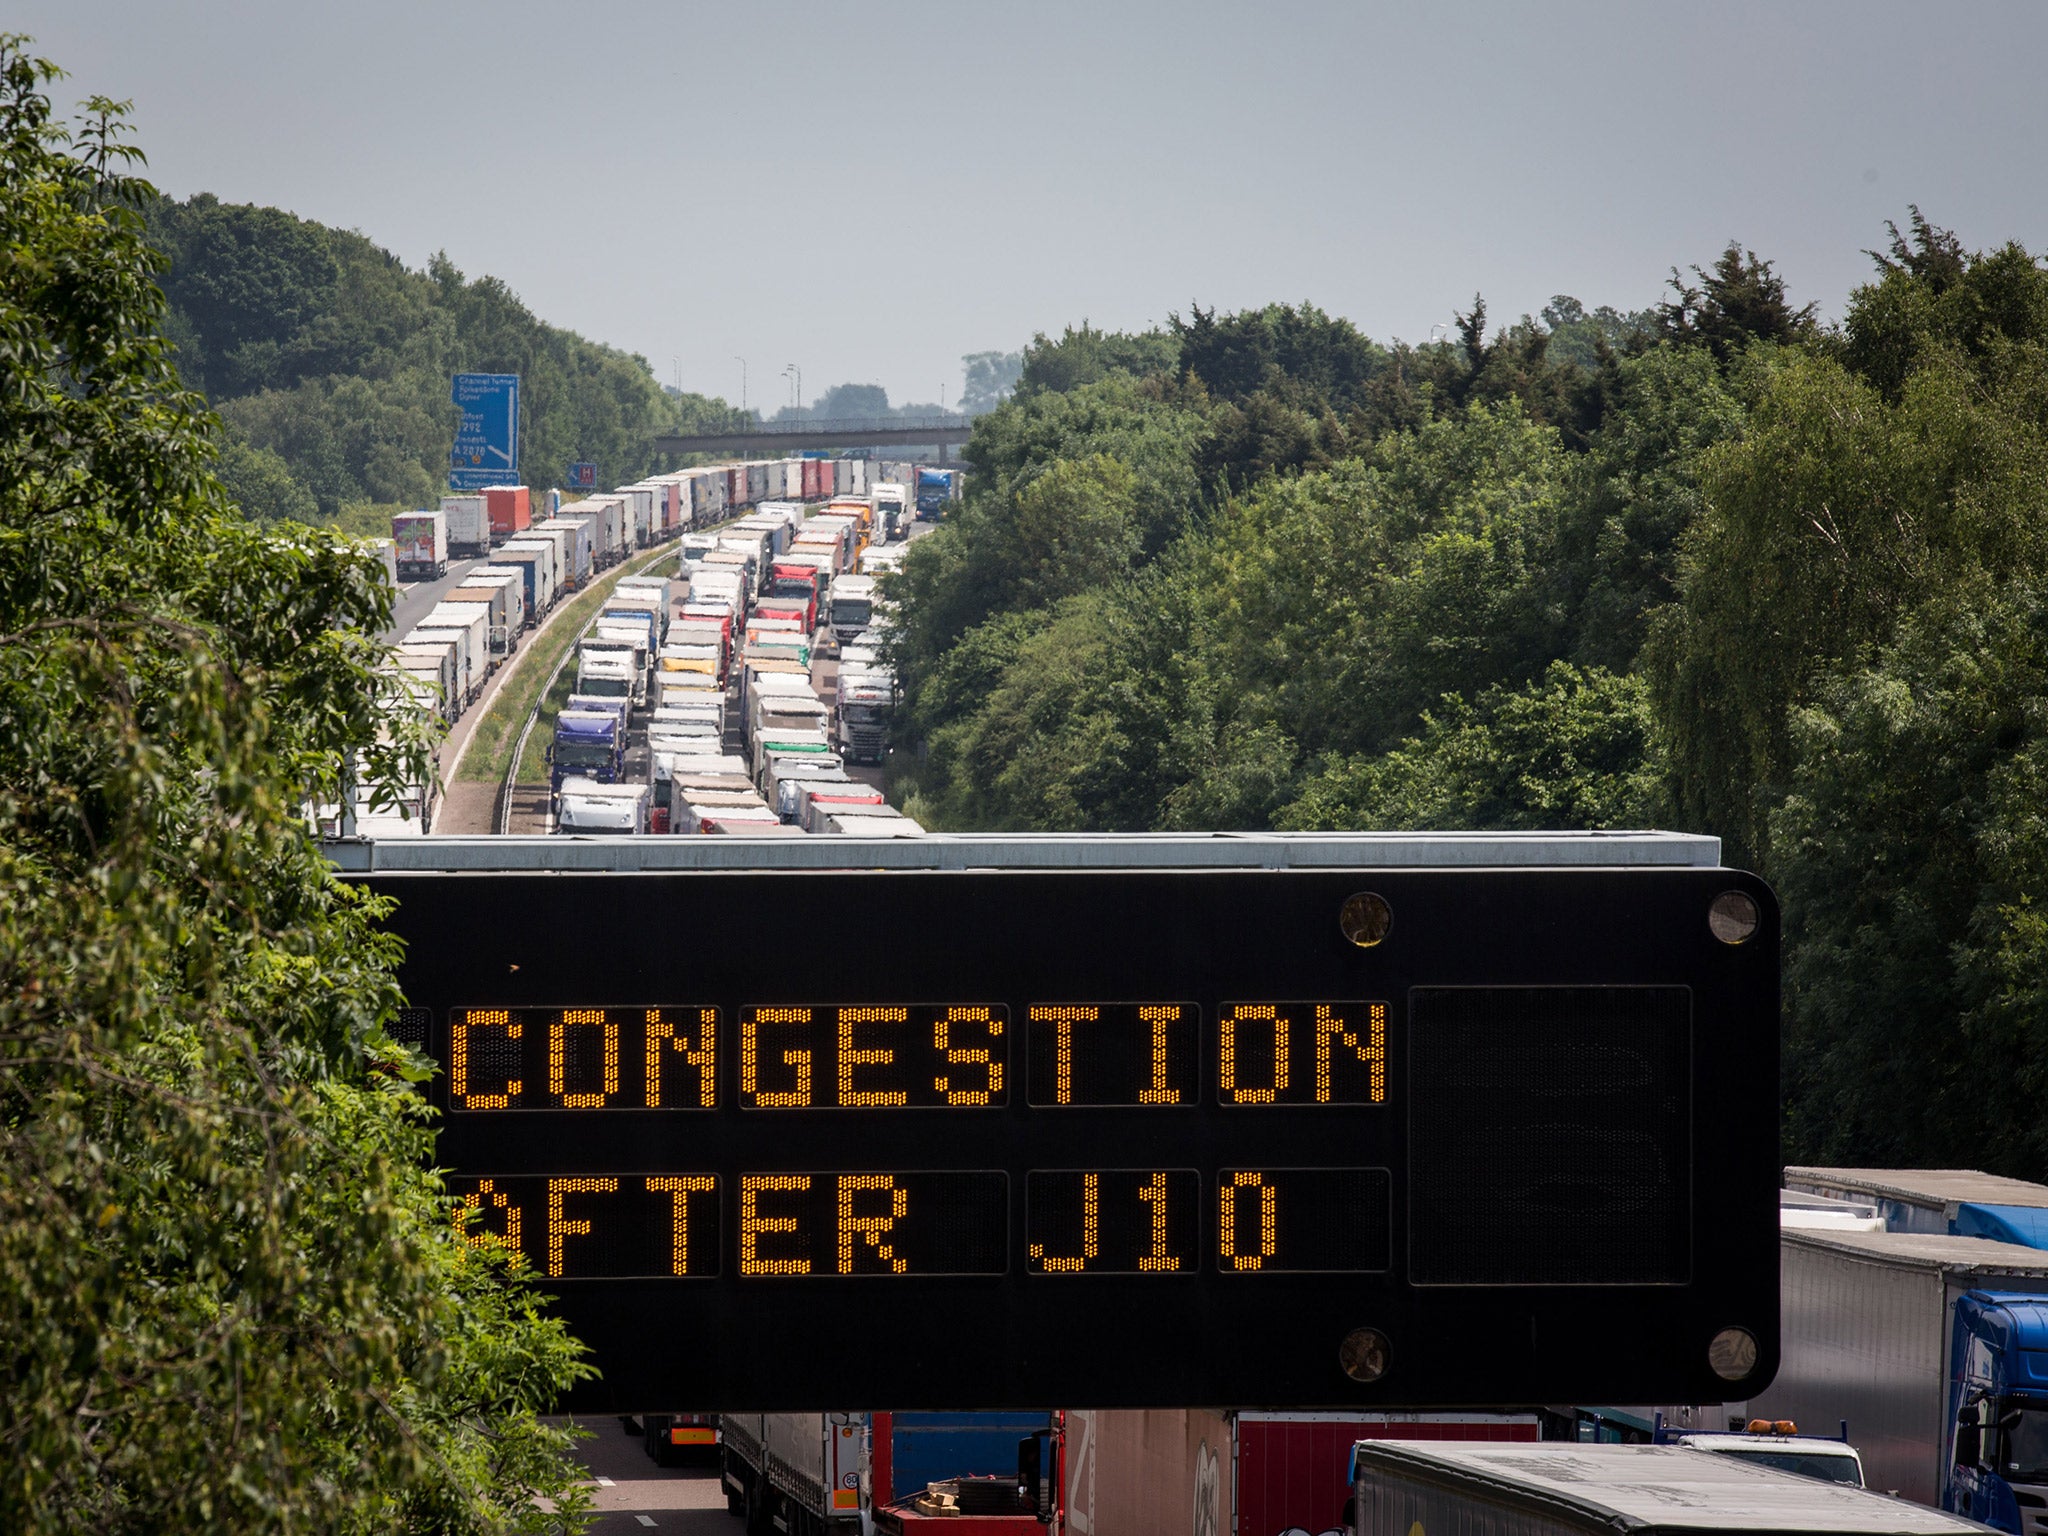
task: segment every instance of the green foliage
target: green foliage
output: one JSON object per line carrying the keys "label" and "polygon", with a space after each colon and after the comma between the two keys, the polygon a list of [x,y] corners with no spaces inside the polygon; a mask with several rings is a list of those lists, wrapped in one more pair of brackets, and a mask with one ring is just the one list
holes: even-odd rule
{"label": "green foliage", "polygon": [[1941,352],[1908,381],[1896,406],[1829,357],[1801,354],[1776,367],[1742,437],[1707,452],[1700,469],[1708,511],[1686,537],[1683,602],[1657,614],[1649,659],[1660,712],[1671,735],[1674,800],[1689,822],[1722,830],[1741,857],[1769,860],[1766,809],[1782,792],[1792,711],[1807,702],[1816,676],[1886,638],[1903,617],[1944,586],[1980,571],[1996,575],[2040,568],[2042,544],[2037,491],[2048,471],[2043,413],[2027,387],[1985,399],[1964,363]]}
{"label": "green foliage", "polygon": [[1704,450],[1740,434],[1745,418],[1744,404],[1703,349],[1655,348],[1626,359],[1610,359],[1605,371],[1603,421],[1573,466],[1563,534],[1571,584],[1579,595],[1574,656],[1581,661],[1625,672],[1633,667],[1653,612],[1676,598],[1680,538],[1699,520],[1704,506],[1699,477]]}
{"label": "green foliage", "polygon": [[1669,284],[1675,297],[1658,307],[1658,324],[1663,337],[1677,344],[1704,346],[1724,366],[1753,341],[1793,343],[1812,339],[1817,333],[1816,304],[1792,308],[1784,280],[1773,270],[1773,264],[1731,240],[1711,269],[1691,268],[1697,284],[1687,282],[1674,267]]}
{"label": "green foliage", "polygon": [[1596,669],[1582,672],[1558,660],[1538,680],[1519,689],[1491,686],[1469,703],[1459,695],[1446,695],[1441,712],[1424,714],[1421,733],[1381,756],[1355,755],[1326,764],[1276,820],[1290,829],[1481,830],[1583,830],[1650,826],[1657,788],[1656,738],[1647,692],[1640,679]]}
{"label": "green foliage", "polygon": [[[1447,343],[1383,348],[1310,306],[1193,313],[1167,336],[1119,337],[1083,328],[1033,346],[1017,398],[982,418],[968,453],[978,472],[961,518],[913,550],[897,588],[914,753],[897,777],[931,825],[983,828],[1600,828],[1659,822],[1709,832],[1777,885],[1786,910],[1787,1140],[1795,1160],[1986,1166],[2037,1178],[2048,1155],[2048,839],[2039,807],[2048,800],[2048,524],[2048,267],[2016,244],[1977,254],[1914,210],[1831,335],[1758,255],[1733,244],[1652,313],[1591,309],[1567,297],[1497,330],[1477,297]],[[1118,470],[1128,471],[1137,549],[1120,560]]]}
{"label": "green foliage", "polygon": [[2012,243],[1986,256],[1966,253],[1954,235],[1925,221],[1917,207],[1912,210],[1910,242],[1891,224],[1890,256],[1877,256],[1880,278],[1852,295],[1845,322],[1847,363],[1889,399],[1896,402],[1909,378],[1943,351],[1962,355],[1976,374],[1994,387],[2007,377],[2039,374],[2041,348],[2048,343],[2048,273],[2021,247]]}
{"label": "green foliage", "polygon": [[466,279],[441,255],[417,273],[355,232],[330,229],[275,209],[227,204],[203,193],[181,203],[160,198],[147,209],[152,240],[169,256],[167,333],[178,342],[180,362],[246,444],[277,454],[331,522],[348,503],[434,505],[443,489],[457,415],[448,393],[456,371],[521,374],[521,461],[534,484],[548,486],[571,461],[591,459],[610,482],[626,482],[666,466],[650,447],[655,434],[733,425],[738,415],[721,402],[661,389],[644,361],[539,322],[498,278]]}
{"label": "green foliage", "polygon": [[1025,350],[1014,393],[1021,398],[1043,393],[1065,393],[1119,374],[1141,379],[1176,371],[1179,347],[1173,334],[1157,331],[1134,334],[1098,331],[1085,321],[1078,330],[1070,326],[1056,340],[1039,333]]}
{"label": "green foliage", "polygon": [[1563,612],[1553,574],[1565,460],[1554,433],[1530,422],[1512,405],[1498,412],[1482,407],[1382,441],[1372,455],[1290,481],[1272,481],[1221,520],[1209,558],[1205,627],[1220,685],[1235,701],[1226,714],[1261,713],[1308,753],[1386,749],[1440,696],[1533,677],[1562,644]]}
{"label": "green foliage", "polygon": [[245,516],[261,522],[293,521],[311,523],[318,517],[318,505],[312,493],[294,478],[287,463],[271,449],[252,446],[231,435],[222,444],[216,470],[226,494]]}
{"label": "green foliage", "polygon": [[1224,316],[1192,305],[1189,320],[1170,316],[1181,367],[1198,378],[1213,398],[1240,404],[1262,390],[1281,388],[1310,391],[1341,411],[1361,404],[1368,384],[1391,366],[1391,355],[1362,335],[1349,321],[1329,316],[1312,304],[1298,307],[1280,305]]}
{"label": "green foliage", "polygon": [[1976,1166],[2037,1179],[2048,1162],[2048,942],[2040,900],[2048,885],[2048,728],[2041,680],[2048,675],[2048,591],[2035,581],[2004,584],[1962,582],[1907,619],[1871,664],[1831,677],[1794,716],[1787,792],[1773,811],[1772,845],[1786,914],[1787,1136],[1796,1157],[1882,1166]]}
{"label": "green foliage", "polygon": [[336,881],[298,816],[306,799],[332,799],[351,759],[384,783],[418,777],[426,725],[384,694],[373,635],[390,617],[380,569],[355,545],[306,529],[273,530],[237,517],[211,467],[213,425],[175,373],[141,209],[151,203],[113,103],[94,100],[75,136],[53,122],[43,87],[56,71],[0,39],[0,357],[0,1057],[0,1523],[8,1532],[507,1531],[540,1529],[536,1493],[583,1510],[565,1437],[534,1414],[581,1371],[577,1349],[499,1254],[464,1241],[431,1167],[432,1132],[405,1078],[419,1067],[384,1031],[399,998],[379,907]]}

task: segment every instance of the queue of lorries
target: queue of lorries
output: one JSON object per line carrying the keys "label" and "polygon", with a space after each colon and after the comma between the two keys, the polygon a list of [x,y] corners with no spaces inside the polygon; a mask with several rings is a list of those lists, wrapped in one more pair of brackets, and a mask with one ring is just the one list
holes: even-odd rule
{"label": "queue of lorries", "polygon": [[[921,835],[922,828],[886,803],[880,791],[851,777],[848,766],[883,762],[896,682],[879,649],[887,625],[868,569],[886,566],[888,541],[909,534],[901,483],[879,481],[871,491],[833,496],[821,506],[771,499],[713,528],[684,534],[674,573],[621,579],[576,645],[574,685],[548,744],[555,831],[566,834]],[[836,654],[838,674],[828,697],[813,687],[813,658]],[[645,725],[645,766],[629,760],[629,735]]]}
{"label": "queue of lorries", "polygon": [[[881,541],[906,539],[913,516],[937,516],[945,498],[917,514],[904,482],[915,480],[917,465],[840,457],[748,461],[675,471],[560,505],[538,517],[530,488],[513,484],[443,497],[441,507],[394,515],[390,541],[377,541],[391,584],[441,578],[453,559],[483,557],[394,647],[389,668],[395,693],[452,724],[477,699],[489,678],[557,604],[637,550],[687,537],[693,548],[745,536],[737,523],[774,509],[842,501],[857,505],[872,571],[892,563]],[[842,659],[850,700],[831,700],[828,716],[847,738],[841,760],[880,762],[894,684],[871,650],[855,644]],[[723,673],[745,658],[747,612],[735,593],[723,619],[705,613],[715,578],[690,595],[698,610],[669,642],[682,650],[647,667],[656,705],[663,691],[650,674],[697,670],[706,619],[721,626],[716,667]],[[380,837],[421,835],[431,830],[439,786],[433,780],[401,789],[384,808],[370,810],[371,787],[356,785],[349,817],[336,812],[330,830]],[[811,617],[855,638],[874,611],[870,578],[844,574],[836,607],[820,607]],[[805,548],[779,550],[792,564],[818,560],[824,523],[806,529]],[[660,724],[666,728],[706,713],[704,701],[676,699]],[[650,786],[649,825],[656,824],[670,788]],[[627,620],[607,603],[606,640]],[[821,569],[816,582],[821,596],[832,578]],[[592,743],[573,743],[571,761]]]}
{"label": "queue of lorries", "polygon": [[1888,1170],[1788,1167],[1780,1198],[1783,1360],[1770,1390],[1750,1402],[1622,1407],[1509,1404],[1497,1412],[1292,1412],[1246,1409],[646,1416],[632,1425],[663,1460],[677,1446],[715,1447],[728,1504],[752,1536],[767,1532],[915,1532],[928,1526],[966,1536],[1189,1531],[1250,1536],[1414,1536],[1415,1531],[1535,1536],[1729,1532],[2048,1533],[2048,1186],[1963,1170]]}

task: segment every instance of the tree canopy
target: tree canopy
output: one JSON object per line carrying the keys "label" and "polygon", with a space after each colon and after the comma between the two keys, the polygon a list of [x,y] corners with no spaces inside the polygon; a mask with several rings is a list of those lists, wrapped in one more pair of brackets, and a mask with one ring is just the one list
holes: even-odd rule
{"label": "tree canopy", "polygon": [[[305,516],[309,495],[320,519],[333,520],[352,504],[432,506],[443,489],[456,420],[449,379],[463,370],[521,375],[521,465],[535,485],[557,484],[571,461],[596,461],[607,484],[627,482],[666,466],[650,445],[656,434],[734,426],[740,414],[719,401],[664,389],[644,360],[543,323],[496,277],[467,278],[442,255],[417,272],[358,233],[329,228],[274,208],[228,204],[204,192],[181,202],[156,197],[145,210],[151,241],[165,253],[166,334],[176,342],[181,376],[211,399],[235,443],[273,458],[261,461],[262,486],[242,460],[252,514]],[[275,482],[278,465],[298,485],[294,494]]]}
{"label": "tree canopy", "polygon": [[2045,542],[2036,489],[2048,479],[2048,267],[2015,243],[1977,253],[1912,208],[1830,328],[1770,261],[1738,242],[1672,278],[1665,303],[1633,314],[1559,295],[1537,316],[1493,326],[1478,295],[1442,341],[1380,344],[1311,305],[1189,311],[1166,330],[1126,336],[1083,325],[1028,348],[1017,394],[976,420],[967,502],[893,578],[911,745],[895,771],[897,793],[932,826],[994,829],[1675,827],[1720,835],[1726,856],[1778,883],[1787,912],[1788,1150],[1797,1158],[1993,1167],[2039,1177],[2048,1131],[2040,895],[2048,876],[2026,798],[2037,791],[2035,719],[2048,716],[2038,652]]}
{"label": "tree canopy", "polygon": [[[215,471],[216,425],[177,373],[145,214],[158,206],[113,102],[91,100],[75,130],[54,118],[46,90],[58,72],[11,36],[0,45],[0,620],[0,1354],[0,1526],[13,1532],[506,1531],[542,1529],[545,1495],[574,1523],[583,1504],[564,1434],[534,1416],[586,1368],[502,1248],[467,1239],[432,1168],[432,1127],[408,1083],[425,1069],[386,1032],[401,1000],[379,905],[338,881],[307,832],[303,806],[335,797],[351,762],[391,783],[419,770],[425,727],[389,696],[372,637],[389,619],[379,567],[357,545],[323,532],[240,517]],[[276,339],[250,320],[234,355]]]}

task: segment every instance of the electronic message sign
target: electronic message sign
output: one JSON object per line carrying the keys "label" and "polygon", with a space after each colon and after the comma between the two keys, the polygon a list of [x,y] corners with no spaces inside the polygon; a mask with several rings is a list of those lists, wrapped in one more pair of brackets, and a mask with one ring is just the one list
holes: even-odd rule
{"label": "electronic message sign", "polygon": [[427,1091],[442,1117],[439,1152],[467,1239],[522,1251],[604,1373],[574,1397],[581,1410],[1185,1405],[1361,1406],[1740,1400],[1769,1380],[1777,1354],[1777,921],[1770,891],[1737,871],[1630,868],[373,874],[368,882],[396,898],[412,1033],[439,1067]]}

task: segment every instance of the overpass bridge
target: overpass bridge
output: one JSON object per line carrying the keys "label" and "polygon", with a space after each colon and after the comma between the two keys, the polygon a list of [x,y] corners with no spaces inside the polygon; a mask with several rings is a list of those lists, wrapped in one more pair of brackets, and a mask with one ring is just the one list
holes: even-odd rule
{"label": "overpass bridge", "polygon": [[728,453],[773,456],[794,454],[807,449],[825,450],[853,448],[935,446],[940,462],[947,461],[949,448],[966,442],[972,429],[972,417],[949,415],[931,418],[863,420],[821,420],[763,423],[747,428],[704,433],[657,436],[654,441],[655,450],[666,453]]}

